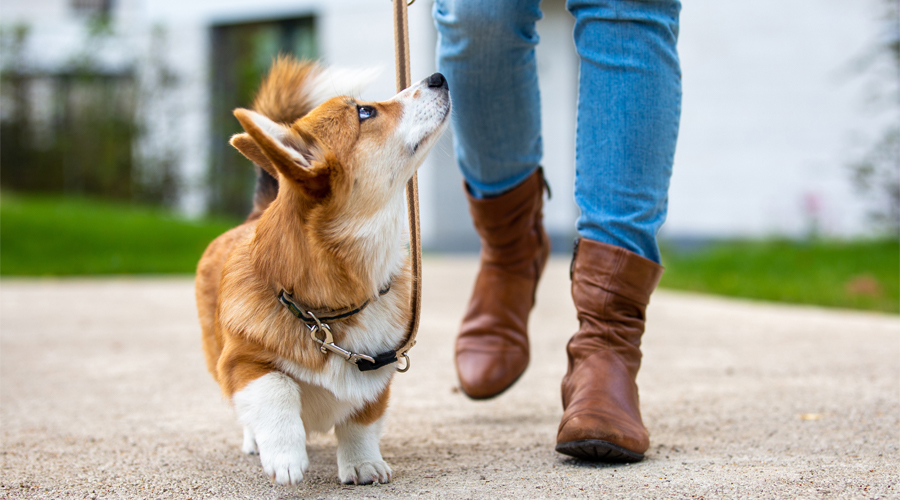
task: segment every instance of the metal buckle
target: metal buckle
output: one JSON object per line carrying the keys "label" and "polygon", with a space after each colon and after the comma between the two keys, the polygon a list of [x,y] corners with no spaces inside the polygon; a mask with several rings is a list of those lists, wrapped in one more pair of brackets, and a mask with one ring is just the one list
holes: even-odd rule
{"label": "metal buckle", "polygon": [[401,373],[405,373],[410,367],[411,362],[410,359],[406,353],[404,353],[400,356],[406,360],[405,367],[401,369],[399,366],[399,358],[398,361],[398,366],[396,370]]}
{"label": "metal buckle", "polygon": [[[339,355],[347,361],[351,363],[356,364],[361,358],[375,364],[375,360],[371,357],[363,354],[353,353],[342,348],[334,344],[332,332],[329,325],[321,323],[317,317],[310,311],[306,313],[315,320],[316,325],[306,325],[310,330],[310,335],[311,339],[320,345],[319,350],[323,353],[327,354],[329,352]],[[321,331],[324,332],[324,339],[319,339],[316,334]]]}

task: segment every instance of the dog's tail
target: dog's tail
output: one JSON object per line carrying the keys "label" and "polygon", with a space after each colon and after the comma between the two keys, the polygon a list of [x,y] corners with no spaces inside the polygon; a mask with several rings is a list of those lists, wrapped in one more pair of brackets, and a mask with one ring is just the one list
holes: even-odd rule
{"label": "dog's tail", "polygon": [[[358,71],[324,67],[314,62],[300,60],[288,55],[280,55],[274,61],[268,73],[262,82],[252,106],[253,110],[278,123],[289,125],[305,115],[330,98],[341,95],[358,95],[363,88],[378,76],[380,70],[374,69]],[[258,217],[276,197],[278,190],[278,181],[263,169],[256,165],[257,177],[253,210],[249,218]]]}

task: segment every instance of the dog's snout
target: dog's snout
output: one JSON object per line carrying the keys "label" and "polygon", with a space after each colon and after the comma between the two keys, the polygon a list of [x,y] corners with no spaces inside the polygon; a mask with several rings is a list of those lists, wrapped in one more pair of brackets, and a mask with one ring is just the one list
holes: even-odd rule
{"label": "dog's snout", "polygon": [[448,83],[445,77],[440,73],[433,73],[427,80],[428,86],[432,88],[441,88],[448,89]]}

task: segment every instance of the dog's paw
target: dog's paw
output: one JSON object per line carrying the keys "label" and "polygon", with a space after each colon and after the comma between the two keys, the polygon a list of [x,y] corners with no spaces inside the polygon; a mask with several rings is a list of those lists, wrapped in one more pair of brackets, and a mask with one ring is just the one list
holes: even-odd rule
{"label": "dog's paw", "polygon": [[252,431],[249,427],[245,426],[244,428],[243,441],[241,449],[245,454],[252,455],[258,455],[259,453],[255,437]]}
{"label": "dog's paw", "polygon": [[347,484],[359,484],[361,485],[378,483],[385,484],[390,482],[392,478],[392,471],[389,465],[382,460],[375,460],[352,464],[339,464],[339,477],[342,483]]}
{"label": "dog's paw", "polygon": [[260,456],[264,472],[274,481],[280,485],[297,485],[302,481],[303,475],[307,470],[309,466],[309,461],[305,450],[287,450],[269,454],[263,451]]}

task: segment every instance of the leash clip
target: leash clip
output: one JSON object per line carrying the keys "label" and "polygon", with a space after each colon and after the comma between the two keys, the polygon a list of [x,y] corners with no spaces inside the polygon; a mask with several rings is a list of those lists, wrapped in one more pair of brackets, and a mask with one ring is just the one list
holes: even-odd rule
{"label": "leash clip", "polygon": [[[365,360],[375,364],[374,358],[363,354],[353,353],[342,348],[334,344],[332,332],[328,324],[322,324],[319,320],[310,310],[306,313],[315,320],[316,324],[312,325],[306,324],[310,331],[310,335],[311,339],[319,344],[319,350],[323,353],[327,354],[329,352],[339,355],[347,361],[356,365],[361,360]],[[324,338],[320,339],[317,335],[320,331],[324,333]]]}

